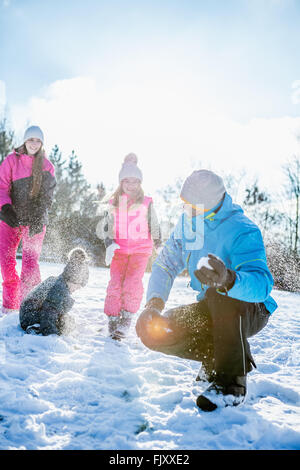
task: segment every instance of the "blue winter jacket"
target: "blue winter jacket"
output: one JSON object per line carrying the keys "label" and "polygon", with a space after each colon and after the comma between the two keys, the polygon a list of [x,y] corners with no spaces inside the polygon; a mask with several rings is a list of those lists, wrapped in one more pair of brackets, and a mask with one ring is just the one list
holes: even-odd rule
{"label": "blue winter jacket", "polygon": [[173,232],[159,255],[153,264],[147,292],[147,302],[152,298],[157,297],[166,302],[175,278],[184,269],[188,270],[191,280],[190,285],[194,290],[198,291],[197,300],[202,300],[208,287],[201,284],[194,274],[199,260],[211,253],[221,258],[227,267],[235,271],[236,277],[234,285],[228,292],[228,296],[243,301],[257,303],[263,302],[270,313],[274,312],[277,307],[276,303],[270,295],[273,285],[273,279],[267,265],[265,250],[261,233],[258,227],[246,217],[241,207],[233,203],[231,197],[226,193],[221,208],[213,210],[205,216],[199,215],[189,219],[185,214],[181,216]]}

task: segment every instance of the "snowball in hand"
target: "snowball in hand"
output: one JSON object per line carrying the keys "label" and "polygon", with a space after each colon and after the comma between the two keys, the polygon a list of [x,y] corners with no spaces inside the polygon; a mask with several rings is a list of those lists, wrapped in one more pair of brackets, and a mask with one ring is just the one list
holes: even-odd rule
{"label": "snowball in hand", "polygon": [[197,265],[197,269],[200,270],[203,266],[209,269],[214,270],[214,269],[209,262],[210,257],[217,259],[223,263],[223,261],[219,257],[214,254],[209,253],[207,257],[203,257],[198,261]]}
{"label": "snowball in hand", "polygon": [[213,270],[213,268],[209,263],[209,257],[203,257],[198,261],[197,265],[197,269],[199,270],[204,266],[209,269]]}

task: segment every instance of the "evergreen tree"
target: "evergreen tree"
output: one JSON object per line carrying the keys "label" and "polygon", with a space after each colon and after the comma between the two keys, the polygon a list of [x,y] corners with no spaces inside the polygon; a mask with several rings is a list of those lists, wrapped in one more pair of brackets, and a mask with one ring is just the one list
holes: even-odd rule
{"label": "evergreen tree", "polygon": [[245,190],[247,194],[245,198],[244,203],[245,205],[252,206],[266,202],[269,202],[269,197],[266,193],[259,190],[258,185],[256,180],[251,187]]}
{"label": "evergreen tree", "polygon": [[49,216],[51,221],[63,217],[64,213],[64,208],[67,200],[66,195],[66,187],[64,175],[66,170],[66,160],[62,160],[62,154],[59,149],[59,148],[56,144],[49,156],[49,160],[51,161],[55,168],[56,185],[53,203],[51,209]]}
{"label": "evergreen tree", "polygon": [[257,224],[261,230],[264,237],[269,238],[274,238],[276,234],[275,233],[275,227],[279,226],[282,221],[283,215],[273,203],[272,205],[271,197],[267,192],[260,189],[257,180],[253,182],[253,184],[245,189],[246,196],[243,202],[245,210],[249,215]]}
{"label": "evergreen tree", "polygon": [[14,136],[14,131],[8,129],[7,126],[7,119],[3,117],[0,121],[0,164],[4,160],[7,155],[13,150]]}
{"label": "evergreen tree", "polygon": [[99,253],[103,248],[96,235],[96,230],[97,196],[92,190],[85,178],[82,170],[82,166],[73,150],[68,160],[64,160],[58,146],[54,146],[49,158],[55,167],[55,172],[57,184],[53,202],[49,216],[49,225],[47,237],[48,247],[52,257],[57,253],[59,259],[63,258],[66,253],[75,245],[80,245],[84,247],[92,254],[99,258]]}

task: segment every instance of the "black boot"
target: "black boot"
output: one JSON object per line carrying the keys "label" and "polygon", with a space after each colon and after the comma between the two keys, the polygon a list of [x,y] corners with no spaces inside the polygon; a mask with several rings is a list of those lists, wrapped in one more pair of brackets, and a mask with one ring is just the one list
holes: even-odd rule
{"label": "black boot", "polygon": [[130,327],[132,317],[132,313],[122,310],[119,316],[109,316],[108,319],[108,328],[109,334],[112,339],[120,341],[121,339],[125,338],[126,335]]}
{"label": "black boot", "polygon": [[246,376],[239,376],[229,380],[226,384],[215,381],[197,398],[197,405],[201,410],[206,411],[213,411],[219,406],[223,407],[226,406],[237,406],[243,402],[245,398],[246,394]]}

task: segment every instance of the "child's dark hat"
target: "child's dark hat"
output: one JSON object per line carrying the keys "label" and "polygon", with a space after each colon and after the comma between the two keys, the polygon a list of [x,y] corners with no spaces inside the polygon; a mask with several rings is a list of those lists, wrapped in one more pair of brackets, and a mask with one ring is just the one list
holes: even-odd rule
{"label": "child's dark hat", "polygon": [[64,269],[62,275],[65,281],[71,282],[75,284],[79,284],[83,287],[88,283],[89,275],[88,262],[88,258],[86,253],[84,249],[80,248],[74,248],[68,255],[69,260]]}

